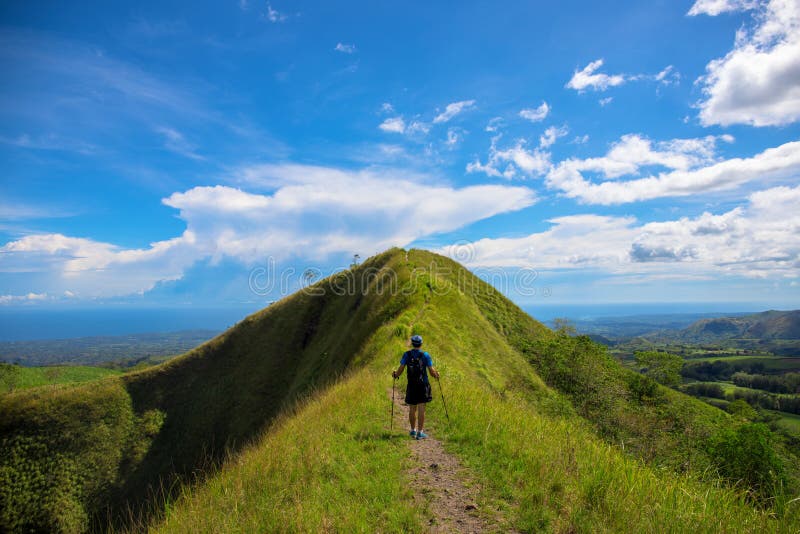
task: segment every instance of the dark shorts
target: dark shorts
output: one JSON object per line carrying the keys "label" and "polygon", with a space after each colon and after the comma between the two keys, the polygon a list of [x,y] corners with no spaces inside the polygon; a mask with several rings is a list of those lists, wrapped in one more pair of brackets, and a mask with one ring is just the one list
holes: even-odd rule
{"label": "dark shorts", "polygon": [[410,405],[414,405],[431,402],[432,398],[431,387],[429,382],[420,385],[408,383],[407,387],[405,399],[406,404]]}

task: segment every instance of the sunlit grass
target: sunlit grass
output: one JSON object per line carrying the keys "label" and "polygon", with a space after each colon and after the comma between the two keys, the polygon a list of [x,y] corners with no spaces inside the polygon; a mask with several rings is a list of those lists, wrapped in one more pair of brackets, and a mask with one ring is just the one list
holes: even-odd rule
{"label": "sunlit grass", "polygon": [[0,394],[13,390],[24,389],[46,385],[84,382],[119,374],[122,371],[106,368],[87,366],[57,366],[33,367],[13,366],[13,373],[8,372],[8,380],[0,381]]}

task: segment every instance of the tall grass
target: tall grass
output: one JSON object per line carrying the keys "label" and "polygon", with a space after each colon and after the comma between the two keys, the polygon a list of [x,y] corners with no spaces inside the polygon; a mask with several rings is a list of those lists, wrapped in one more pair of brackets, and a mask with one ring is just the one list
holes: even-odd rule
{"label": "tall grass", "polygon": [[389,433],[389,401],[383,381],[370,372],[364,371],[346,379],[305,401],[279,418],[256,444],[228,460],[223,470],[196,490],[186,490],[173,505],[167,507],[167,519],[153,530],[160,532],[417,532],[422,530],[423,511],[413,507],[412,489],[403,474],[410,458],[405,435],[398,432]]}
{"label": "tall grass", "polygon": [[621,452],[619,448],[597,439],[585,424],[570,418],[552,418],[537,414],[528,401],[518,395],[497,395],[463,381],[449,386],[452,425],[446,428],[443,438],[447,448],[460,456],[473,471],[480,474],[487,491],[499,495],[508,502],[515,527],[521,531],[588,532],[797,532],[800,527],[797,510],[788,510],[778,521],[770,512],[754,508],[749,502],[745,491],[701,480],[693,474],[677,474],[668,470],[655,470]]}

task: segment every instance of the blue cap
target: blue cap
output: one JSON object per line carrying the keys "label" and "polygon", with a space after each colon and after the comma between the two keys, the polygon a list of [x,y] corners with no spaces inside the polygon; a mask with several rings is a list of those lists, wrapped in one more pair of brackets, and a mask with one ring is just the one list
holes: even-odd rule
{"label": "blue cap", "polygon": [[413,347],[418,347],[422,345],[423,341],[422,337],[418,335],[415,335],[411,337],[411,342]]}

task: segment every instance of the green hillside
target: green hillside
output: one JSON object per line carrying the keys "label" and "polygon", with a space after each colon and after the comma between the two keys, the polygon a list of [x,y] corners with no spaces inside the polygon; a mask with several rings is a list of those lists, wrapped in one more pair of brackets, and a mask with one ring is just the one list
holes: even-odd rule
{"label": "green hillside", "polygon": [[71,532],[105,528],[109,516],[120,526],[168,531],[421,531],[430,517],[425,507],[411,507],[414,498],[404,475],[411,459],[403,430],[388,431],[390,375],[412,332],[422,334],[442,375],[452,422],[445,423],[439,401],[430,405],[430,429],[475,475],[481,486],[481,507],[495,509],[511,527],[523,531],[796,531],[799,527],[795,457],[763,427],[738,421],[722,411],[658,385],[618,365],[599,344],[549,330],[451,260],[423,251],[393,249],[268,307],[201,347],[157,367],[83,385],[40,388],[8,394],[0,399],[0,530],[23,531],[30,529]]}

